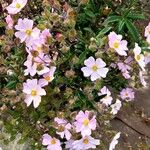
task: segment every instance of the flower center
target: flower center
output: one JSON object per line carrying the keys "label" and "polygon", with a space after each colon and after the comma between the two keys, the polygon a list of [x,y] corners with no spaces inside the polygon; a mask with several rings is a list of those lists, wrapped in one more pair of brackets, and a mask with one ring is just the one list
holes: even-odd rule
{"label": "flower center", "polygon": [[84,119],[83,124],[86,126],[88,126],[89,122],[89,119]]}
{"label": "flower center", "polygon": [[32,31],[33,30],[27,29],[25,33],[29,36],[31,35]]}
{"label": "flower center", "polygon": [[44,69],[43,65],[39,64],[37,67],[37,70],[40,71]]}
{"label": "flower center", "polygon": [[50,79],[50,76],[46,76],[45,79],[45,80],[50,81],[51,77]]}
{"label": "flower center", "polygon": [[65,129],[66,128],[62,125],[61,124],[58,128],[59,133],[60,132],[63,132]]}
{"label": "flower center", "polygon": [[54,138],[51,140],[51,144],[56,144],[56,140]]}
{"label": "flower center", "polygon": [[115,42],[114,44],[114,48],[118,48],[119,46],[119,42]]}
{"label": "flower center", "polygon": [[17,7],[18,9],[22,7],[21,6],[18,2],[16,5],[16,9]]}
{"label": "flower center", "polygon": [[136,59],[138,62],[141,58],[141,56],[139,55],[138,56],[137,54]]}
{"label": "flower center", "polygon": [[125,96],[128,97],[128,93],[126,93]]}
{"label": "flower center", "polygon": [[84,145],[85,144],[88,144],[89,142],[89,140],[87,138],[83,140]]}
{"label": "flower center", "polygon": [[95,64],[92,68],[93,71],[97,71],[98,69],[98,68]]}
{"label": "flower center", "polygon": [[31,93],[32,96],[36,96],[37,94],[38,93],[34,90],[32,90]]}
{"label": "flower center", "polygon": [[32,51],[31,53],[33,57],[36,57],[40,54],[36,51]]}

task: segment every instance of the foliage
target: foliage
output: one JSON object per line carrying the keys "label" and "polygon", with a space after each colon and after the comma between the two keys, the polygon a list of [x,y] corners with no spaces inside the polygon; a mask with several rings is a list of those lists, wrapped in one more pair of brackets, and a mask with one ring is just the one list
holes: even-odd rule
{"label": "foliage", "polygon": [[[111,72],[108,73],[108,77],[105,79],[92,82],[84,77],[81,69],[84,65],[84,60],[91,56],[100,57],[105,61],[108,66],[117,61],[116,55],[107,52],[108,47],[107,43],[108,41],[107,36],[110,31],[115,31],[129,40],[129,47],[133,47],[134,42],[139,42],[141,45],[146,47],[143,38],[135,24],[136,21],[145,19],[144,15],[140,9],[139,11],[137,0],[128,0],[124,2],[116,2],[109,0],[69,0],[68,3],[60,0],[54,0],[54,2],[45,0],[39,0],[37,1],[30,1],[21,13],[14,15],[14,20],[16,24],[19,17],[32,19],[38,28],[42,30],[46,28],[50,29],[53,36],[49,41],[50,56],[53,57],[58,53],[58,59],[54,63],[58,69],[55,74],[55,78],[46,88],[47,95],[43,97],[40,105],[36,110],[31,106],[27,108],[24,102],[24,96],[22,93],[22,85],[26,78],[23,71],[24,69],[23,64],[27,56],[24,44],[22,44],[15,38],[13,29],[7,29],[5,21],[6,14],[3,11],[0,17],[0,49],[1,53],[0,58],[0,73],[3,73],[0,77],[1,103],[1,116],[4,121],[5,127],[7,132],[11,133],[11,140],[13,140],[17,133],[22,133],[22,139],[18,142],[22,143],[28,139],[32,149],[41,149],[41,144],[40,140],[42,135],[47,132],[51,135],[55,135],[56,128],[54,128],[53,121],[54,117],[59,116],[64,117],[71,121],[73,120],[73,116],[76,111],[83,110],[94,110],[103,115],[99,116],[99,120],[102,120],[101,126],[106,121],[112,119],[112,116],[97,105],[98,101],[104,97],[96,95],[105,84],[112,90],[114,94],[118,94],[121,89],[129,85],[129,81],[123,78],[119,69],[110,68]],[[69,10],[67,18],[63,19],[61,17],[65,6]],[[138,71],[137,64],[133,64],[134,68],[133,78],[135,77]],[[113,135],[110,135],[104,130],[108,127],[102,126],[103,131],[108,137],[107,141]],[[61,33],[62,38],[56,39],[57,33]],[[141,86],[138,82],[136,86],[137,87]],[[53,13],[52,9],[55,9],[55,13]],[[136,82],[139,79],[135,79]],[[9,73],[11,70],[12,74]]]}

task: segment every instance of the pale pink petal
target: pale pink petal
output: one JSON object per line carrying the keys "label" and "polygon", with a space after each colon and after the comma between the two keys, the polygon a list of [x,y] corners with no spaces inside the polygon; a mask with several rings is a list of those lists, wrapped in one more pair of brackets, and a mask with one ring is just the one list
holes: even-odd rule
{"label": "pale pink petal", "polygon": [[33,103],[34,108],[37,108],[39,105],[41,101],[41,96],[37,95],[38,96],[34,96]]}
{"label": "pale pink petal", "polygon": [[92,74],[93,70],[92,72],[91,68],[86,67],[82,67],[81,69],[83,72],[85,77],[88,77]]}
{"label": "pale pink petal", "polygon": [[102,77],[105,78],[109,70],[108,68],[101,68],[97,70],[97,72],[101,78]]}
{"label": "pale pink petal", "polygon": [[95,59],[92,57],[90,57],[84,61],[84,64],[88,67],[92,67],[95,63]]}

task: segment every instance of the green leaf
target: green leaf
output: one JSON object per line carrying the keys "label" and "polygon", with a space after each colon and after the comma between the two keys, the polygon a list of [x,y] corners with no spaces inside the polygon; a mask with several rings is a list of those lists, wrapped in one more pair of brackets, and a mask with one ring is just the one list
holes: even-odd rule
{"label": "green leaf", "polygon": [[97,38],[98,38],[104,35],[112,29],[112,27],[106,27],[100,31],[97,36]]}
{"label": "green leaf", "polygon": [[95,16],[95,14],[91,11],[87,10],[87,12],[85,9],[85,14],[91,18],[94,18]]}
{"label": "green leaf", "polygon": [[117,22],[121,19],[123,18],[121,16],[113,15],[114,16],[109,16],[104,23],[104,24],[108,24],[113,22]]}
{"label": "green leaf", "polygon": [[139,19],[143,19],[141,20],[145,19],[145,16],[143,14],[139,14],[135,13],[137,14],[133,13],[129,13],[127,16],[127,17],[135,20]]}
{"label": "green leaf", "polygon": [[120,32],[123,28],[125,24],[125,20],[123,18],[120,22],[119,20],[118,28],[118,32]]}
{"label": "green leaf", "polygon": [[138,42],[139,40],[140,35],[138,31],[132,22],[128,20],[125,20],[125,23],[127,28],[129,32],[132,36],[134,40],[134,41]]}
{"label": "green leaf", "polygon": [[86,56],[89,52],[89,50],[87,49],[80,54],[78,64],[77,62],[78,65],[83,63],[86,58]]}
{"label": "green leaf", "polygon": [[16,87],[17,81],[10,81],[6,86],[6,88],[12,89]]}

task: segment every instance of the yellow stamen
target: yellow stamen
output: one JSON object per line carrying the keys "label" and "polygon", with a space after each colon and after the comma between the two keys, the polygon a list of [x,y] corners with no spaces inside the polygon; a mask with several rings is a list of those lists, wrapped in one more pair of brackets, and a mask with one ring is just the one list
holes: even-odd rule
{"label": "yellow stamen", "polygon": [[88,126],[89,122],[89,119],[84,119],[83,124],[86,126]]}
{"label": "yellow stamen", "polygon": [[88,144],[89,142],[89,140],[88,139],[84,139],[83,142],[84,144]]}
{"label": "yellow stamen", "polygon": [[119,42],[115,42],[113,46],[115,47],[113,48],[118,48],[119,46]]}
{"label": "yellow stamen", "polygon": [[51,140],[51,144],[56,144],[56,140],[54,138]]}
{"label": "yellow stamen", "polygon": [[32,31],[33,30],[28,29],[28,31],[27,29],[25,33],[29,36],[31,35]]}
{"label": "yellow stamen", "polygon": [[18,2],[16,5],[16,9],[17,7],[18,9],[22,7],[21,6]]}
{"label": "yellow stamen", "polygon": [[95,64],[92,68],[93,71],[97,71],[98,68]]}
{"label": "yellow stamen", "polygon": [[36,96],[37,94],[38,93],[34,90],[32,90],[31,93],[32,96]]}
{"label": "yellow stamen", "polygon": [[50,76],[46,76],[45,79],[45,80],[50,81],[51,77],[50,79]]}
{"label": "yellow stamen", "polygon": [[42,47],[37,47],[37,51],[41,51],[42,49]]}
{"label": "yellow stamen", "polygon": [[141,56],[139,55],[138,56],[137,54],[136,59],[138,62],[141,58]]}

